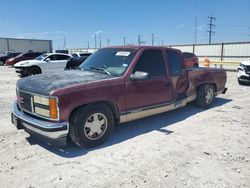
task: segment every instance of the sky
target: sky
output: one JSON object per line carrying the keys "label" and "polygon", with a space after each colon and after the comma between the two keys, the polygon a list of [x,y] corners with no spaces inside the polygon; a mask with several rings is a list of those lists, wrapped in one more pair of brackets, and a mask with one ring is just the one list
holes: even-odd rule
{"label": "sky", "polygon": [[[109,45],[123,45],[123,39],[125,36],[126,44],[137,44],[139,34],[146,45],[152,45],[152,34],[154,34],[154,45],[168,45],[181,44],[208,43],[208,16],[216,17],[214,24],[217,26],[213,29],[215,33],[212,37],[212,43],[227,42],[250,41],[250,0],[0,0],[0,37],[4,37],[46,39],[53,40],[53,45],[54,49],[64,49],[64,44],[69,48],[84,48],[88,46],[92,48],[95,46],[95,34],[97,37],[97,47],[100,47],[100,35],[101,37],[101,46],[107,46],[109,41]],[[197,28],[195,25],[195,18],[197,18]],[[195,28],[198,33],[195,38]]]}

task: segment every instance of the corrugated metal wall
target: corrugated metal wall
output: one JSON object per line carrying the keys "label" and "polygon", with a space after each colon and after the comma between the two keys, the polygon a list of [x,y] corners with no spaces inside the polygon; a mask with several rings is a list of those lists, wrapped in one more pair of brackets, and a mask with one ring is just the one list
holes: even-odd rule
{"label": "corrugated metal wall", "polygon": [[6,38],[0,38],[0,53],[4,53],[7,51],[18,52],[22,52],[22,53],[30,51],[39,52],[52,52],[52,41],[50,40],[44,40],[28,39],[24,39]]}
{"label": "corrugated metal wall", "polygon": [[203,60],[206,55],[210,60],[221,61],[241,61],[245,60],[250,57],[250,42],[239,42],[237,43],[225,43],[213,44],[209,45],[207,44],[187,45],[172,45],[169,47],[179,49],[184,52],[192,52],[196,54],[200,59],[201,60]]}

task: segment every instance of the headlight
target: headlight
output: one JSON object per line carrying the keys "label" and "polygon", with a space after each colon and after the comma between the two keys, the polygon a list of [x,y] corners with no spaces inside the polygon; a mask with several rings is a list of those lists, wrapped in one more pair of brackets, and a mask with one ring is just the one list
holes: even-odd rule
{"label": "headlight", "polygon": [[33,109],[35,114],[39,115],[52,119],[58,119],[58,113],[57,98],[53,97],[46,97],[38,95],[34,95],[33,100]]}
{"label": "headlight", "polygon": [[244,64],[240,63],[240,66],[244,68],[246,68],[246,66]]}

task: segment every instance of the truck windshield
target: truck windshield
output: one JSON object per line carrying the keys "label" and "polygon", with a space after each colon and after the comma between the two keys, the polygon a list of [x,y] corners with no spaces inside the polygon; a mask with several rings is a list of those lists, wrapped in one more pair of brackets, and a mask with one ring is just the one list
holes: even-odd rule
{"label": "truck windshield", "polygon": [[119,76],[123,75],[128,66],[129,66],[137,51],[137,49],[113,48],[107,48],[105,49],[101,49],[97,51],[84,61],[80,66],[81,69],[86,70],[93,71],[97,71],[105,74],[109,74],[115,76]]}

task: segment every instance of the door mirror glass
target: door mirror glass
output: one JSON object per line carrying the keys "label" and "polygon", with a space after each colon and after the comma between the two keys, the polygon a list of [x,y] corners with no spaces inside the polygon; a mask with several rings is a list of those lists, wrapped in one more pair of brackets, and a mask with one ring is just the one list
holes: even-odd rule
{"label": "door mirror glass", "polygon": [[131,75],[131,79],[134,80],[145,80],[149,78],[149,74],[146,72],[136,71],[135,73]]}
{"label": "door mirror glass", "polygon": [[45,60],[47,62],[51,60],[52,59],[48,58]]}

